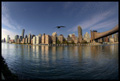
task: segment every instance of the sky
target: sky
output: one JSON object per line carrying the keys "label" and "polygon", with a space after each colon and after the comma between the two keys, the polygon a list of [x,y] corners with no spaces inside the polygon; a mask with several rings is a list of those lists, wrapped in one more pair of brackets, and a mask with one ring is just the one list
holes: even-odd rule
{"label": "sky", "polygon": [[[1,10],[2,10],[1,18],[2,24],[2,38],[0,39],[6,38],[8,34],[12,40],[13,38],[14,40],[15,35],[22,35],[22,29],[25,29],[25,35],[29,35],[29,33],[36,35],[46,33],[44,34],[52,35],[53,32],[57,32],[57,35],[63,34],[65,38],[66,37],[69,35],[67,34],[73,34],[73,33],[77,36],[78,36],[78,32],[77,27],[80,26],[81,26],[82,30],[82,35],[84,35],[87,31],[90,35],[90,30],[96,30],[99,32],[104,32],[109,30],[115,27],[118,23],[118,14],[119,16],[118,7],[119,6],[118,2],[104,2],[99,2],[95,1],[97,2],[4,2],[0,3],[2,4]],[[56,26],[65,26],[65,28],[63,28],[57,29]]]}

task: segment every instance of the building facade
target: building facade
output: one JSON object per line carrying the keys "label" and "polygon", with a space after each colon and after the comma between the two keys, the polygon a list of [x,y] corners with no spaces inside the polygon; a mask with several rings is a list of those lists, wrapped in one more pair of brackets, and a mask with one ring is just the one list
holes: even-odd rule
{"label": "building facade", "polygon": [[36,36],[34,36],[33,39],[33,44],[36,44]]}
{"label": "building facade", "polygon": [[19,40],[18,38],[16,43],[20,44],[18,43],[20,43],[20,38]]}
{"label": "building facade", "polygon": [[17,41],[18,38],[19,40],[19,35],[15,35],[15,44]]}
{"label": "building facade", "polygon": [[45,35],[45,44],[50,44],[51,42],[50,36],[49,35]]}
{"label": "building facade", "polygon": [[51,37],[52,39],[52,44],[56,44],[57,42],[57,33],[55,32],[53,32]]}
{"label": "building facade", "polygon": [[28,39],[28,44],[31,44],[31,34],[29,34]]}
{"label": "building facade", "polygon": [[118,34],[117,33],[113,35],[114,41],[114,42],[118,42]]}
{"label": "building facade", "polygon": [[41,42],[41,35],[37,35],[39,36],[36,36],[36,44],[40,44]]}
{"label": "building facade", "polygon": [[45,32],[42,36],[41,43],[44,44],[45,44]]}
{"label": "building facade", "polygon": [[25,44],[25,38],[23,38],[22,41],[23,44]]}
{"label": "building facade", "polygon": [[9,43],[10,37],[9,39],[9,35],[7,35],[7,41],[5,42]]}
{"label": "building facade", "polygon": [[90,42],[90,34],[89,36],[88,32],[86,32],[83,38],[85,41]]}
{"label": "building facade", "polygon": [[61,42],[59,43],[63,43],[64,39],[63,35],[61,34],[62,35],[58,36],[58,40]]}
{"label": "building facade", "polygon": [[79,25],[78,27],[78,41],[79,43],[82,42],[82,29]]}
{"label": "building facade", "polygon": [[28,38],[25,38],[25,42],[27,45],[28,41]]}
{"label": "building facade", "polygon": [[72,37],[69,36],[71,35],[68,35],[67,40],[68,43],[72,43]]}
{"label": "building facade", "polygon": [[23,29],[22,32],[22,38],[24,38],[25,29]]}

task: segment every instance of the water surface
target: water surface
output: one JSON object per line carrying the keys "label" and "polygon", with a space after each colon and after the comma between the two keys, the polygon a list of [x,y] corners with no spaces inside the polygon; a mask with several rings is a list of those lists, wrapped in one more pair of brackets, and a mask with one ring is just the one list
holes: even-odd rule
{"label": "water surface", "polygon": [[19,79],[62,79],[84,80],[100,80],[98,79],[104,80],[108,79],[110,80],[114,80],[112,79],[118,80],[118,45],[107,45],[89,46],[46,46],[38,46],[14,44],[2,43],[2,55],[7,63],[11,71],[17,75],[18,75]]}

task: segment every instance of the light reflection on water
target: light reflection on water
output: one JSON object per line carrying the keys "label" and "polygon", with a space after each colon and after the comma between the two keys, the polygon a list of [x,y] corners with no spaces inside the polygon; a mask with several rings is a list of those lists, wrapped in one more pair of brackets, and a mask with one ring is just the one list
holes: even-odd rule
{"label": "light reflection on water", "polygon": [[26,45],[12,44],[2,43],[2,55],[5,59],[8,65],[8,66],[12,72],[19,76],[20,79],[76,79],[80,80],[103,79],[118,79],[118,45],[108,45],[90,46],[46,46],[42,46]]}

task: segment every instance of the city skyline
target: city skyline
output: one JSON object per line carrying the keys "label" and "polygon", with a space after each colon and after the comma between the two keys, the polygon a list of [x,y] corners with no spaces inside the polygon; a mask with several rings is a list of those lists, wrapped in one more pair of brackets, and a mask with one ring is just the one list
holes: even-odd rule
{"label": "city skyline", "polygon": [[[2,2],[2,39],[7,37],[8,34],[10,37],[10,38],[14,39],[15,35],[21,35],[21,30],[24,29],[26,30],[24,36],[27,35],[27,37],[30,33],[36,35],[45,33],[49,35],[52,35],[53,32],[57,32],[58,35],[62,34],[66,37],[70,34],[75,33],[75,34],[78,38],[78,34],[77,27],[80,26],[81,26],[83,35],[82,36],[87,32],[90,34],[90,30],[98,30],[98,32],[103,32],[113,28],[117,23],[118,25],[118,2]],[[60,26],[58,25],[63,25],[67,27],[65,28],[57,29],[56,26]]]}

